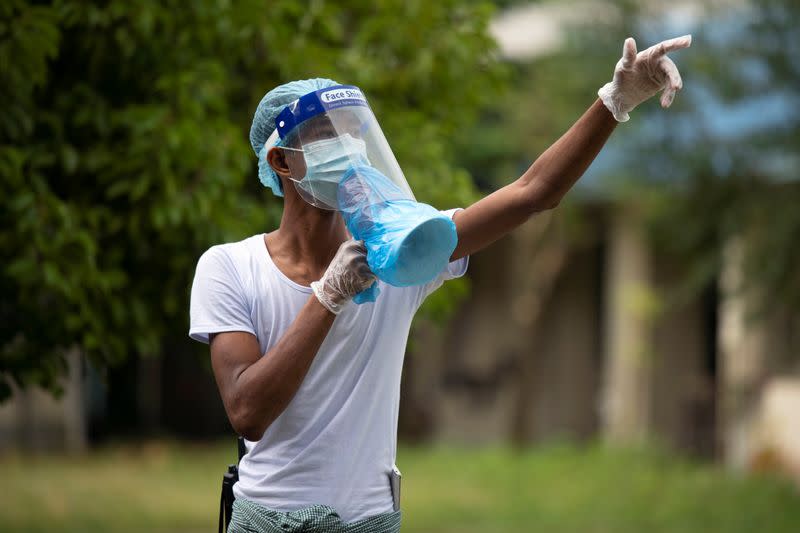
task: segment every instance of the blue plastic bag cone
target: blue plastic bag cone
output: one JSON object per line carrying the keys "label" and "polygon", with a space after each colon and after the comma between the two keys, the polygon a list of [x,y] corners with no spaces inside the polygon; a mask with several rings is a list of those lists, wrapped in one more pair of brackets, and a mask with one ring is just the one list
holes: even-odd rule
{"label": "blue plastic bag cone", "polygon": [[[425,284],[435,279],[448,263],[457,243],[456,227],[451,219],[431,206],[409,199],[408,195],[381,173],[372,167],[364,165],[349,168],[339,184],[337,197],[341,213],[348,229],[355,239],[364,241],[367,251],[367,261],[372,272],[380,279],[389,284],[400,287]],[[377,295],[377,285],[373,286],[354,297],[356,303],[374,301]]]}

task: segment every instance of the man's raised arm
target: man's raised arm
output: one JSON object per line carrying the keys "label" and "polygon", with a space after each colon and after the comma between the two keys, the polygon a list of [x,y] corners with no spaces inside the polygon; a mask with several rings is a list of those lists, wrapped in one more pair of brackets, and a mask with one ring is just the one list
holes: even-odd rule
{"label": "man's raised arm", "polygon": [[599,98],[564,135],[543,153],[519,179],[454,215],[458,236],[458,244],[450,259],[454,260],[481,250],[526,221],[535,213],[556,207],[566,193],[583,174],[599,152],[618,123],[628,121],[628,112],[663,89],[661,105],[668,108],[676,93],[682,86],[682,80],[676,66],[665,54],[670,51],[688,47],[691,43],[691,35],[665,41],[638,53],[634,39],[628,37],[623,47],[623,55],[616,66],[612,80],[598,91]]}

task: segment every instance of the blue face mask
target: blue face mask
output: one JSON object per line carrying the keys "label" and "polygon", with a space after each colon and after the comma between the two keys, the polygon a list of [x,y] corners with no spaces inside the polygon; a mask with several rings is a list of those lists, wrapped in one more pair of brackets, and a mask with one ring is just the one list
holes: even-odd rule
{"label": "blue face mask", "polygon": [[338,209],[337,194],[339,184],[345,172],[350,168],[356,165],[369,165],[365,142],[348,134],[339,137],[312,142],[304,145],[303,150],[306,167],[306,175],[301,181],[295,181],[295,185],[302,197],[311,204],[321,208],[332,209]]}

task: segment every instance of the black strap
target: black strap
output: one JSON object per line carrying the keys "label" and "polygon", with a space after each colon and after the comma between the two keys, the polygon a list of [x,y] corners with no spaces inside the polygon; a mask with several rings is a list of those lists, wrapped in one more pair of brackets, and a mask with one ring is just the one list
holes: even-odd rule
{"label": "black strap", "polygon": [[[232,515],[232,508],[234,500],[233,486],[238,480],[238,469],[236,465],[230,464],[226,472],[223,476],[220,505],[219,531],[222,533],[228,529]],[[223,521],[225,526],[223,530]]]}
{"label": "black strap", "polygon": [[244,439],[243,437],[239,436],[238,439],[238,460],[240,463],[242,459],[246,453],[247,452]]}
{"label": "black strap", "polygon": [[[223,475],[218,526],[219,533],[224,533],[228,530],[232,516],[232,508],[234,500],[233,486],[238,480],[238,461],[236,465],[228,465],[227,472]],[[243,437],[238,437],[238,459],[240,462],[246,451]]]}

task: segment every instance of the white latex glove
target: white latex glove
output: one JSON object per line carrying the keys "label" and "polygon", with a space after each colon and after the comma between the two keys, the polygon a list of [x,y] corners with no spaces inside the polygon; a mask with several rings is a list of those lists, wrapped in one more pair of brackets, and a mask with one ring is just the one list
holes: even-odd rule
{"label": "white latex glove", "polygon": [[340,246],[322,278],[318,281],[312,282],[311,287],[315,295],[322,305],[335,314],[339,314],[347,302],[356,294],[372,285],[376,278],[369,268],[366,258],[366,249],[363,242],[350,239]]}
{"label": "white latex glove", "polygon": [[682,88],[682,80],[676,65],[665,54],[671,51],[689,47],[691,43],[691,34],[664,41],[637,54],[636,41],[632,38],[626,39],[623,48],[623,55],[616,65],[612,81],[600,88],[598,95],[617,121],[624,122],[629,120],[629,112],[639,104],[656,94],[659,90],[664,89],[661,99],[661,105],[665,108],[670,106],[677,91]]}

